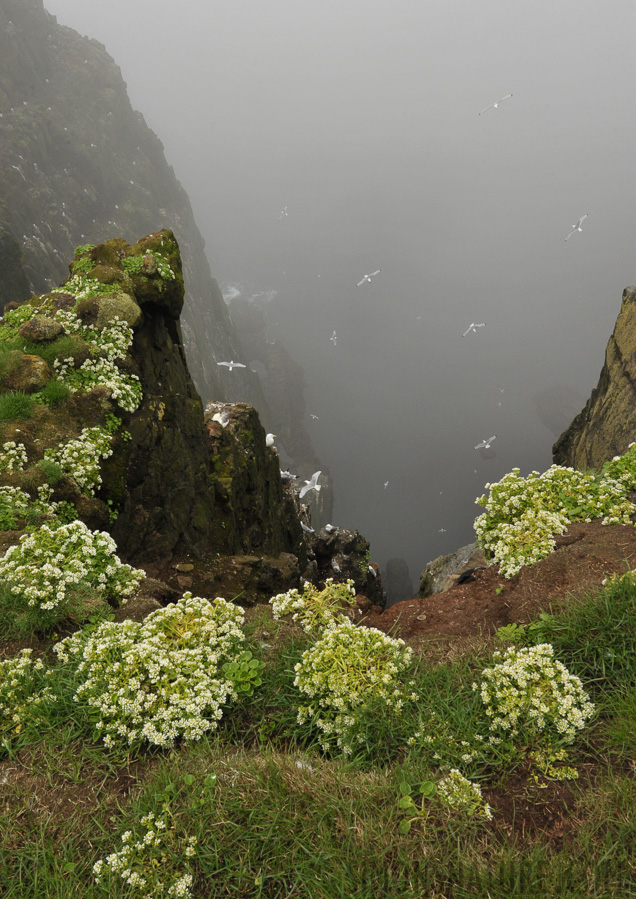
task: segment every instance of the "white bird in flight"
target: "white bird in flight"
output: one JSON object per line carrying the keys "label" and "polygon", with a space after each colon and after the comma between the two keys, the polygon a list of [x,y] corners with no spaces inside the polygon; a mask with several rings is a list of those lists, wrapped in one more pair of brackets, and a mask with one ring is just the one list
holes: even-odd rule
{"label": "white bird in flight", "polygon": [[489,438],[483,440],[479,444],[475,446],[475,449],[486,448],[490,448],[492,441],[497,438],[495,434]]}
{"label": "white bird in flight", "polygon": [[471,323],[468,329],[464,332],[462,336],[465,337],[472,332],[476,333],[476,329],[485,327],[486,323]]}
{"label": "white bird in flight", "polygon": [[361,280],[357,283],[357,287],[361,286],[366,282],[370,283],[372,278],[379,274],[381,270],[379,269],[369,274],[365,274]]}
{"label": "white bird in flight", "polygon": [[479,114],[480,115],[492,108],[497,109],[501,103],[508,99],[514,95],[511,93],[506,95],[488,106],[480,111]]}
{"label": "white bird in flight", "polygon": [[246,365],[232,360],[229,362],[225,361],[217,362],[217,365],[224,366],[228,367],[231,372],[235,368],[245,368]]}
{"label": "white bird in flight", "polygon": [[578,219],[577,223],[572,225],[572,229],[565,239],[567,241],[574,233],[578,231],[583,231],[581,226],[583,222],[588,216],[587,213]]}
{"label": "white bird in flight", "polygon": [[337,335],[335,329],[330,339],[334,346],[338,345],[337,344]]}
{"label": "white bird in flight", "polygon": [[319,417],[317,415],[313,414],[310,413],[310,415],[311,419],[315,420],[319,420]]}
{"label": "white bird in flight", "polygon": [[288,206],[284,206],[279,215],[279,220],[280,220],[284,217],[288,217]]}
{"label": "white bird in flight", "polygon": [[302,499],[308,491],[313,489],[319,492],[322,486],[317,483],[320,475],[322,471],[315,471],[310,480],[305,480],[305,486],[302,487],[298,496]]}

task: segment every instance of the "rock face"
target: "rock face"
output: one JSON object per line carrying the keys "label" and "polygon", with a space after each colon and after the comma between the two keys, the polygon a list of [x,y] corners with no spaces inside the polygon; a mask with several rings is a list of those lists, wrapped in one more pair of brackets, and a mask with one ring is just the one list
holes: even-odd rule
{"label": "rock face", "polygon": [[607,346],[605,360],[598,383],[584,408],[553,446],[553,457],[556,464],[574,467],[578,469],[597,468],[615,455],[624,453],[631,442],[636,441],[636,287],[627,287],[623,293],[622,306],[612,335]]}
{"label": "rock face", "polygon": [[266,406],[257,377],[248,369],[229,373],[216,365],[217,361],[242,358],[241,346],[217,282],[211,276],[202,237],[194,221],[189,199],[166,160],[160,141],[131,106],[121,72],[102,45],[62,26],[44,9],[43,0],[2,0],[0,7],[0,299],[0,306],[52,288],[66,277],[66,262],[79,244],[100,243],[109,236],[122,236],[132,244],[138,236],[165,226],[171,228],[179,241],[187,287],[182,322],[183,342],[192,376],[203,399],[235,399],[234,389],[240,386],[240,398],[265,411]]}
{"label": "rock face", "polygon": [[11,302],[20,302],[26,299],[30,294],[29,283],[23,268],[23,258],[20,244],[9,232],[0,227],[0,308]]}
{"label": "rock face", "polygon": [[437,558],[427,563],[421,574],[418,598],[425,598],[437,593],[445,592],[457,583],[457,578],[463,571],[473,568],[483,567],[487,565],[483,552],[476,542],[460,548],[454,552]]}

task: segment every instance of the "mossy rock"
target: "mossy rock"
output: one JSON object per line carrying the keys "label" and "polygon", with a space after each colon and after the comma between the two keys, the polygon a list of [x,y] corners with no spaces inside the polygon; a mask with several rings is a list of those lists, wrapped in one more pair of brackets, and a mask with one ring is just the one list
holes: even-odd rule
{"label": "mossy rock", "polygon": [[54,340],[61,335],[63,331],[63,327],[61,323],[55,319],[45,315],[36,315],[31,319],[19,326],[18,332],[19,336],[27,340],[35,342],[49,342]]}
{"label": "mossy rock", "polygon": [[9,390],[26,393],[32,393],[41,390],[51,378],[52,374],[51,367],[39,356],[23,354],[19,362],[2,380],[2,386]]}
{"label": "mossy rock", "polygon": [[142,319],[142,311],[136,302],[126,293],[121,291],[112,294],[89,297],[82,300],[77,307],[77,313],[84,325],[94,327],[100,330],[112,323],[116,317],[125,322],[133,329],[138,327]]}

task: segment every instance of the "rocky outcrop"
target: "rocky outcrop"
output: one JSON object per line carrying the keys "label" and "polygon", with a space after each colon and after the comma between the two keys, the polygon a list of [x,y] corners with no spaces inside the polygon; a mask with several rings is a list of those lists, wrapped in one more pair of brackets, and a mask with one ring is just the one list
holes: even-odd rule
{"label": "rocky outcrop", "polygon": [[556,464],[582,469],[601,467],[604,462],[626,451],[630,443],[636,441],[636,287],[627,287],[623,294],[622,306],[612,335],[607,346],[604,363],[598,383],[584,408],[553,446],[553,457]]}
{"label": "rocky outcrop", "polygon": [[454,552],[437,558],[427,563],[421,574],[418,594],[418,598],[425,598],[434,594],[444,592],[456,584],[458,576],[467,569],[482,567],[487,565],[483,552],[476,542],[460,548]]}
{"label": "rocky outcrop", "polygon": [[378,566],[370,562],[370,543],[358,532],[329,526],[307,539],[309,564],[304,577],[315,583],[323,583],[330,578],[336,582],[353,581],[356,594],[363,596],[368,602],[368,608],[372,604],[378,609],[384,608],[386,599]]}
{"label": "rocky outcrop", "polygon": [[18,241],[7,231],[0,227],[0,309],[11,302],[20,302],[26,299],[30,294],[29,283],[23,268],[23,255]]}
{"label": "rocky outcrop", "polygon": [[[263,410],[267,409],[258,379],[249,369],[227,373],[215,363],[228,359],[242,359],[242,350],[217,282],[211,276],[202,237],[196,225],[188,197],[165,159],[162,144],[130,104],[121,72],[102,45],[62,26],[44,9],[43,0],[4,0],[0,5],[0,274],[0,304],[50,290],[67,276],[67,261],[78,244],[101,243],[108,236],[118,235],[133,243],[139,236],[163,227],[172,228],[179,242],[187,288],[182,320],[183,342],[191,374],[203,399],[237,399],[233,391],[238,387],[241,399]],[[160,80],[150,83],[150,89],[162,90]],[[25,270],[21,276],[17,265],[21,256]]]}

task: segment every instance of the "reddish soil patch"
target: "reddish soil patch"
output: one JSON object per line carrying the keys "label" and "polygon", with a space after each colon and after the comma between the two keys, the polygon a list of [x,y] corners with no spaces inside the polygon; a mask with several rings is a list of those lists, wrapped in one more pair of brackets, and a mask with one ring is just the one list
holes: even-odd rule
{"label": "reddish soil patch", "polygon": [[476,571],[476,579],[423,599],[417,598],[398,603],[383,612],[373,611],[360,620],[363,624],[406,639],[436,634],[454,636],[492,635],[499,627],[512,623],[526,623],[543,611],[594,590],[612,573],[622,573],[636,566],[636,527],[621,525],[602,526],[600,519],[589,523],[573,523],[564,535],[556,538],[556,548],[553,553],[533,566],[523,569],[511,579],[502,578],[495,566]]}

